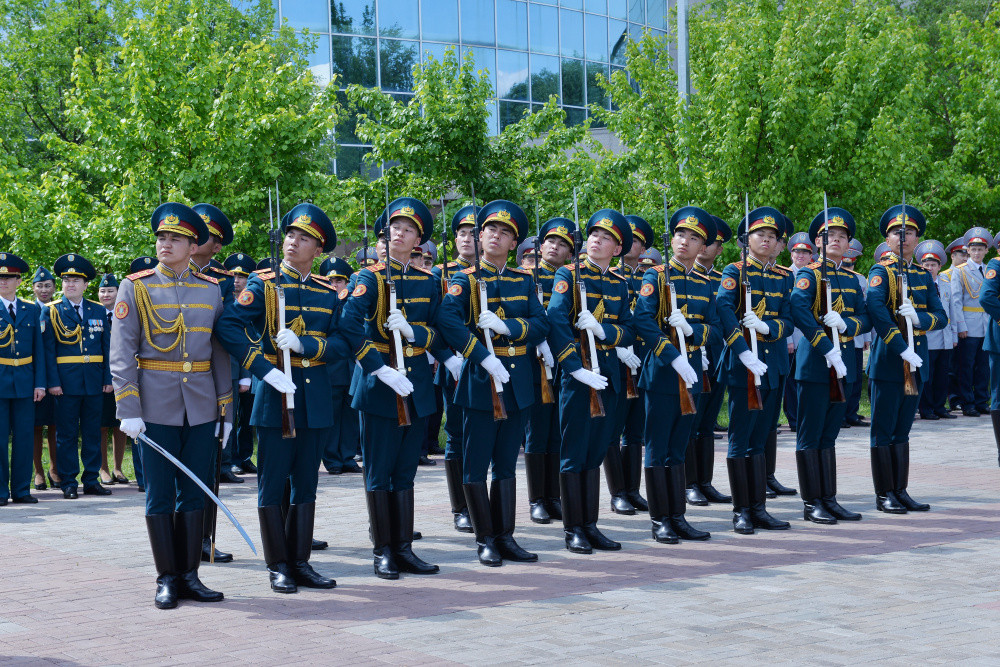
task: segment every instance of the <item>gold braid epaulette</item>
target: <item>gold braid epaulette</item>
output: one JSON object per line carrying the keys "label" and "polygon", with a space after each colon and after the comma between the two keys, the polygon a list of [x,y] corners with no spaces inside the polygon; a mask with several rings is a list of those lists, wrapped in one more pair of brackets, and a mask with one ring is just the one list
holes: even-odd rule
{"label": "gold braid epaulette", "polygon": [[[272,341],[276,336],[278,328],[277,307],[277,290],[274,284],[268,280],[264,280],[265,314],[266,325],[265,329]],[[298,336],[302,335],[305,330],[304,321],[300,314],[290,322],[286,321],[286,327]],[[277,349],[276,344],[273,348]]]}
{"label": "gold braid epaulette", "polygon": [[82,339],[82,325],[78,324],[72,329],[68,329],[63,322],[57,308],[55,303],[49,305],[50,313],[50,317],[57,342],[68,345],[76,345],[81,343]]}
{"label": "gold braid epaulette", "polygon": [[[172,351],[180,345],[183,354],[185,347],[185,330],[183,313],[178,306],[178,315],[172,319],[163,318],[157,315],[148,290],[144,283],[138,280],[134,283],[136,309],[139,316],[146,341],[153,349],[164,353]],[[174,340],[169,346],[163,347],[156,345],[152,338],[154,334],[175,334]]]}
{"label": "gold braid epaulette", "polygon": [[390,335],[386,330],[384,325],[388,316],[388,291],[384,279],[384,264],[380,262],[367,268],[375,278],[377,295],[374,316],[368,321],[373,321],[377,331],[383,340],[390,340]]}
{"label": "gold braid epaulette", "polygon": [[14,339],[14,328],[12,324],[8,323],[4,329],[0,333],[0,350],[12,346]]}

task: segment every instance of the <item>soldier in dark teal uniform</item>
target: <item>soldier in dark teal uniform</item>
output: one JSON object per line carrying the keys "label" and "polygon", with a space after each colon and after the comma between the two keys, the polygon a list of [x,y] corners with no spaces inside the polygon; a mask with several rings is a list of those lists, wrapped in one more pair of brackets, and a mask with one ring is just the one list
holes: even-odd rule
{"label": "soldier in dark teal uniform", "polygon": [[[333,426],[331,387],[325,364],[349,355],[346,334],[338,321],[339,303],[336,293],[326,278],[311,272],[314,261],[335,248],[338,241],[331,221],[319,207],[303,202],[290,210],[281,224],[283,258],[277,273],[261,270],[250,277],[245,290],[229,304],[217,327],[217,337],[231,354],[259,380],[251,421],[258,431],[258,509],[265,558],[273,591],[294,594],[299,586],[311,588],[334,588],[336,581],[319,575],[308,562],[312,549],[318,469],[329,429]],[[294,437],[285,438],[282,429],[282,406],[288,393],[294,393]],[[291,352],[291,381],[276,367],[277,357],[285,348]],[[276,283],[285,290],[285,329],[278,327]],[[281,507],[286,482],[291,481],[290,503],[285,519]],[[258,342],[248,339],[247,326],[262,334]]]}
{"label": "soldier in dark teal uniform", "polygon": [[[252,377],[249,371],[240,365],[240,360],[231,358],[231,366],[234,385],[234,403],[236,410],[234,417],[234,430],[231,436],[229,447],[231,451],[229,458],[232,462],[231,473],[256,474],[258,470],[252,459],[254,451],[254,432],[250,422],[253,404]],[[233,253],[223,262],[224,268],[233,274],[233,295],[239,295],[245,288],[249,277],[256,269],[256,260],[244,253]],[[259,336],[254,334],[255,339]]]}
{"label": "soldier in dark teal uniform", "polygon": [[[681,384],[692,394],[692,408],[702,389],[702,347],[721,341],[720,326],[711,280],[695,270],[696,257],[707,240],[716,241],[716,229],[713,217],[699,207],[687,206],[676,211],[669,220],[673,254],[668,263],[648,269],[645,273],[635,309],[634,326],[648,351],[640,381],[645,400],[646,486],[654,541],[665,543],[677,543],[679,538],[690,540],[707,540],[710,534],[690,526],[685,517],[685,457],[697,414],[683,415],[681,405]],[[684,354],[679,348],[679,334],[684,338]],[[673,299],[668,298],[666,287],[673,289]]]}
{"label": "soldier in dark teal uniform", "polygon": [[[356,283],[343,308],[342,321],[359,366],[355,368],[353,407],[361,412],[365,479],[373,552],[373,569],[379,578],[398,579],[399,573],[436,574],[440,569],[416,556],[412,550],[414,505],[413,484],[428,416],[436,409],[431,368],[424,353],[444,348],[435,328],[441,296],[440,283],[423,267],[409,261],[413,247],[428,240],[433,230],[433,218],[425,204],[411,197],[398,198],[387,207],[388,269],[396,291],[396,309],[390,308],[390,289],[386,279],[386,263],[379,262],[355,272]],[[404,352],[399,371],[390,364],[390,348],[394,343],[393,331],[398,332]],[[398,396],[403,399],[409,414],[410,425],[400,425]]]}
{"label": "soldier in dark teal uniform", "polygon": [[[854,338],[870,330],[871,324],[856,274],[841,267],[841,261],[855,233],[855,222],[850,213],[842,208],[832,207],[818,214],[810,224],[809,235],[819,249],[821,260],[799,268],[790,301],[793,324],[803,334],[797,345],[795,360],[795,377],[797,396],[796,460],[804,510],[804,519],[823,524],[831,524],[841,520],[859,521],[862,515],[846,510],[836,501],[837,485],[835,443],[848,407],[846,397],[850,395],[853,383],[861,381],[854,366]],[[820,310],[823,272],[822,259],[824,237],[822,232],[828,221],[825,276],[830,285],[828,312]],[[831,368],[842,383],[845,400],[836,403],[830,400]],[[823,326],[838,331],[839,341],[836,347]]]}
{"label": "soldier in dark teal uniform", "polygon": [[[920,390],[927,379],[928,352],[925,331],[944,328],[949,323],[929,271],[912,261],[915,248],[927,224],[923,215],[916,207],[897,205],[887,210],[880,219],[879,228],[892,252],[870,269],[866,299],[867,309],[878,338],[874,341],[868,364],[871,392],[872,413],[871,434],[871,463],[878,510],[893,513],[930,510],[929,505],[914,501],[907,492],[909,469],[909,433],[916,412]],[[909,364],[917,386],[916,395],[909,396],[904,393],[904,363]],[[900,304],[898,284],[900,262],[906,272],[909,289],[909,298]],[[897,314],[912,322],[913,340],[906,340],[906,332],[901,332],[896,320]],[[904,224],[905,232],[901,249],[899,227]]]}
{"label": "soldier in dark teal uniform", "polygon": [[[500,566],[503,559],[521,562],[537,561],[537,555],[523,550],[514,539],[516,496],[515,467],[534,397],[531,365],[537,365],[535,347],[548,333],[548,323],[529,271],[506,266],[509,255],[527,235],[528,221],[523,211],[514,203],[498,199],[483,206],[478,213],[482,254],[480,267],[471,267],[454,274],[438,320],[438,327],[451,349],[460,350],[464,360],[453,399],[463,412],[463,488],[476,538],[479,561],[486,566]],[[499,398],[505,406],[506,418],[497,421],[492,396],[497,382],[502,387]],[[490,354],[481,336],[490,336],[494,351]],[[486,286],[486,304],[481,303],[480,279]],[[485,476],[492,466],[492,481],[488,494]]]}
{"label": "soldier in dark teal uniform", "polygon": [[[729,394],[729,446],[727,464],[733,499],[733,522],[735,533],[752,535],[755,529],[788,529],[790,525],[771,516],[765,506],[767,474],[764,449],[772,426],[774,411],[781,398],[781,360],[788,364],[786,338],[792,331],[788,296],[790,275],[771,264],[774,245],[786,226],[784,216],[773,207],[759,207],[739,223],[738,234],[748,248],[746,263],[736,262],[725,267],[717,296],[717,306],[727,346],[719,378],[727,386]],[[758,378],[762,410],[748,410],[748,371]],[[743,277],[749,280],[751,291],[750,313],[738,309],[744,288]],[[756,357],[743,336],[743,329],[750,329],[757,337]]]}
{"label": "soldier in dark teal uniform", "polygon": [[83,297],[89,283],[97,275],[94,266],[79,254],[67,254],[56,260],[53,270],[61,278],[63,298],[48,305],[41,318],[46,349],[46,364],[48,391],[57,397],[57,429],[58,469],[64,498],[76,498],[80,459],[84,465],[82,479],[85,495],[110,495],[111,491],[100,484],[100,435],[103,394],[112,391],[109,358],[110,331],[106,324],[105,307]]}
{"label": "soldier in dark teal uniform", "polygon": [[989,317],[984,344],[984,349],[988,355],[989,369],[990,412],[994,436],[998,451],[998,464],[1000,464],[1000,259],[994,258],[988,261],[978,301]]}
{"label": "soldier in dark teal uniform", "polygon": [[[619,550],[621,545],[605,536],[597,527],[600,496],[600,469],[615,427],[613,408],[624,389],[620,363],[614,348],[631,346],[635,339],[627,283],[609,269],[613,258],[627,252],[632,242],[631,228],[623,215],[613,209],[602,209],[590,217],[586,227],[585,257],[580,262],[580,277],[586,288],[586,301],[581,309],[580,291],[571,265],[558,268],[553,283],[553,291],[547,311],[550,322],[549,344],[560,367],[559,413],[561,444],[560,491],[566,548],[575,553],[590,553],[594,550]],[[599,365],[592,370],[585,368],[581,354],[590,355],[590,349],[581,349],[579,339],[587,340],[586,331],[593,333]],[[606,417],[592,417],[590,409],[592,388],[603,399]]]}
{"label": "soldier in dark teal uniform", "polygon": [[[534,385],[534,397],[525,433],[525,452],[524,459],[531,521],[546,524],[562,518],[559,490],[560,450],[559,415],[559,370],[546,340],[536,346],[537,353],[553,373],[550,382],[553,392],[553,403],[543,403],[541,391],[542,366],[537,362],[531,363]],[[563,217],[549,219],[540,229],[540,256],[537,269],[538,281],[542,289],[543,307],[547,308],[551,298],[553,279],[558,268],[564,266],[574,252],[574,235],[577,230],[575,222]]]}
{"label": "soldier in dark teal uniform", "polygon": [[[0,449],[0,505],[7,505],[9,499],[16,503],[37,503],[37,499],[30,494],[33,442],[34,409],[45,395],[46,377],[45,371],[46,357],[40,320],[41,310],[37,303],[17,298],[16,292],[24,274],[31,270],[25,261],[12,253],[2,252],[0,256],[0,301],[3,311],[0,315],[0,365],[5,369],[0,385],[0,437],[3,443]],[[10,457],[8,461],[8,442]]]}
{"label": "soldier in dark teal uniform", "polygon": [[[56,469],[57,453],[55,431],[55,397],[46,392],[42,400],[36,403],[34,407],[34,449],[33,462],[35,475],[34,484],[36,490],[43,490],[47,488],[45,481],[47,475],[53,489],[58,485],[58,473]],[[51,302],[55,291],[55,280],[50,271],[44,266],[39,266],[32,278],[32,288],[36,303],[42,310]],[[47,473],[43,471],[42,460],[43,432],[46,428],[45,438],[49,453],[49,467]]]}

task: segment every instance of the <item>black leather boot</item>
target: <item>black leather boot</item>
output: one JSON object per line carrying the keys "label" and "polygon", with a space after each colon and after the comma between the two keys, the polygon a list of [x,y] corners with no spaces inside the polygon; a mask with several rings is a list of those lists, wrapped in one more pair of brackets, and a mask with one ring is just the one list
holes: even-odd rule
{"label": "black leather boot", "polygon": [[276,592],[289,594],[297,592],[297,586],[290,569],[285,534],[285,521],[282,515],[282,507],[278,505],[258,507],[264,558],[269,574],[271,588]]}
{"label": "black leather boot", "polygon": [[581,473],[575,472],[561,472],[560,477],[560,487],[562,518],[565,536],[565,547],[572,553],[588,554],[592,553],[592,547],[583,531],[583,494]]}
{"label": "black leather boot", "polygon": [[155,606],[160,609],[171,609],[177,606],[178,595],[177,570],[174,547],[174,536],[173,513],[167,514],[146,515],[146,524],[155,566],[158,575],[156,580],[157,586],[154,602]]}
{"label": "black leather boot", "polygon": [[686,502],[694,506],[706,506],[709,504],[700,487],[699,480],[700,480],[698,448],[701,443],[695,438],[690,438],[688,442],[685,454],[684,469],[686,481],[686,487],[685,494]]}
{"label": "black leather boot", "polygon": [[414,554],[412,550],[414,506],[414,493],[412,488],[402,491],[390,492],[391,524],[392,531],[391,536],[392,548],[396,563],[400,572],[422,575],[437,574],[440,570],[439,566],[425,562]]}
{"label": "black leather boot", "polygon": [[748,458],[747,464],[748,478],[748,486],[750,494],[750,518],[754,527],[769,530],[785,530],[790,528],[790,524],[785,521],[777,520],[766,511],[765,494],[767,487],[766,461],[764,454],[758,454]]}
{"label": "black leather boot", "polygon": [[604,472],[611,498],[611,510],[616,513],[624,515],[632,515],[636,514],[636,508],[629,502],[626,493],[622,453],[620,447],[616,443],[608,447],[603,463]]}
{"label": "black leather boot", "polygon": [[823,501],[828,511],[840,521],[858,521],[862,519],[862,515],[848,510],[840,505],[837,500],[837,477],[835,447],[820,449],[820,467]]}
{"label": "black leather boot", "polygon": [[895,489],[894,471],[891,446],[878,446],[870,448],[871,463],[873,482],[876,495],[875,505],[877,510],[888,513],[897,514],[907,514],[907,509],[896,496]]}
{"label": "black leather boot", "polygon": [[665,472],[667,484],[667,495],[671,528],[680,539],[702,541],[710,539],[710,533],[693,527],[687,521],[685,515],[686,506],[685,501],[685,469],[680,466],[665,467]]}
{"label": "black leather boot", "polygon": [[531,453],[525,452],[524,459],[531,521],[541,524],[550,524],[552,519],[546,507],[545,496],[545,454]]}
{"label": "black leather boot", "polygon": [[445,464],[446,481],[454,520],[454,526],[457,531],[467,533],[473,532],[465,497],[462,487],[463,473],[463,458],[446,459]]}
{"label": "black leather boot", "polygon": [[290,555],[290,570],[297,585],[308,588],[329,589],[336,587],[336,581],[330,578],[325,577],[316,572],[309,562],[312,550],[313,534],[315,514],[315,502],[290,505],[286,521],[286,530],[287,550]]}
{"label": "black leather boot", "polygon": [[732,497],[719,492],[712,484],[714,474],[715,452],[715,439],[713,434],[697,437],[696,449],[698,460],[699,486],[702,494],[709,503],[732,503]]}
{"label": "black leather boot", "polygon": [[213,563],[227,563],[233,561],[233,555],[230,553],[223,552],[213,547],[212,540],[212,526],[213,520],[217,513],[218,509],[214,502],[211,502],[206,499],[206,504],[204,510],[204,516],[201,549],[201,561]]}
{"label": "black leather boot", "polygon": [[659,543],[670,544],[677,544],[679,539],[672,529],[670,523],[670,513],[665,469],[661,467],[646,467],[645,472],[646,487],[651,523],[651,533],[654,540]]}
{"label": "black leather boot", "polygon": [[896,496],[902,505],[909,511],[927,511],[931,509],[929,504],[918,502],[911,498],[907,491],[909,471],[909,441],[892,445],[892,457],[895,473],[895,488]]}
{"label": "black leather boot", "polygon": [[390,535],[391,525],[389,492],[382,490],[366,491],[366,496],[370,525],[370,535],[373,545],[373,565],[374,573],[380,578],[391,580],[399,579],[399,572],[392,552]]}
{"label": "black leather boot", "polygon": [[767,489],[777,495],[796,495],[797,490],[785,486],[778,482],[775,477],[777,445],[777,430],[772,430],[768,434],[765,444],[766,475]]}
{"label": "black leather boot", "polygon": [[754,534],[754,529],[749,512],[750,503],[748,482],[747,461],[746,457],[726,458],[729,479],[733,502],[733,520],[734,531],[739,534]]}
{"label": "black leather boot", "polygon": [[1000,411],[992,410],[990,412],[995,440],[998,452],[998,465],[1000,465]]}
{"label": "black leather boot", "polygon": [[597,528],[600,500],[600,470],[595,468],[582,472],[581,477],[583,492],[583,507],[584,515],[583,532],[592,548],[599,550],[612,551],[621,549],[621,544],[608,538]]}
{"label": "black leather boot", "polygon": [[621,450],[623,462],[623,468],[625,475],[625,493],[628,500],[637,512],[648,512],[648,503],[640,494],[641,477],[643,466],[643,453],[641,445],[622,445]]}
{"label": "black leather boot", "polygon": [[492,520],[495,533],[494,543],[502,558],[508,560],[516,562],[534,562],[538,560],[537,554],[528,552],[519,546],[513,536],[515,528],[516,496],[516,479],[512,477],[504,480],[493,480],[490,489],[490,504],[492,515]]}
{"label": "black leather boot", "polygon": [[803,519],[820,524],[836,524],[838,519],[827,510],[822,497],[822,482],[820,472],[820,463],[819,450],[815,449],[795,451],[799,481],[803,503]]}
{"label": "black leather boot", "polygon": [[560,482],[561,460],[559,453],[545,453],[545,488],[546,508],[550,517],[554,521],[563,519],[562,512]]}
{"label": "black leather boot", "polygon": [[223,593],[209,589],[199,580],[198,573],[202,551],[202,536],[204,521],[204,509],[174,514],[174,535],[175,557],[178,568],[177,584],[178,598],[201,602],[218,602],[224,599]]}
{"label": "black leather boot", "polygon": [[502,557],[494,541],[494,532],[490,502],[485,482],[469,483],[463,485],[470,516],[476,537],[477,551],[479,562],[487,567],[498,567],[502,565]]}

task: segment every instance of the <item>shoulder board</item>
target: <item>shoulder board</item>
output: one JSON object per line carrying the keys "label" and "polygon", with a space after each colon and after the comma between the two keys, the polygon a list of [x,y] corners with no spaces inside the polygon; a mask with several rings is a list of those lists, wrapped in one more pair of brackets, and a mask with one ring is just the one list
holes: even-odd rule
{"label": "shoulder board", "polygon": [[961,264],[956,265],[952,268],[961,268],[965,266],[966,264],[967,263],[963,263]]}
{"label": "shoulder board", "polygon": [[730,265],[738,269],[742,269],[743,267],[743,262],[741,259],[740,261],[734,262]]}
{"label": "shoulder board", "polygon": [[209,267],[209,271],[210,270],[216,273],[227,276],[233,276],[234,274],[231,270],[221,269],[217,267]]}
{"label": "shoulder board", "polygon": [[311,279],[322,285],[331,289],[333,288],[328,277],[319,275],[314,273],[310,275]]}
{"label": "shoulder board", "polygon": [[218,279],[196,271],[192,271],[192,275],[214,284],[218,284]]}
{"label": "shoulder board", "polygon": [[154,269],[146,269],[129,275],[126,277],[134,282],[134,281],[141,278],[146,277],[155,273]]}
{"label": "shoulder board", "polygon": [[772,265],[772,270],[780,275],[788,275],[792,272],[785,267],[780,266],[776,265]]}
{"label": "shoulder board", "polygon": [[469,267],[467,268],[462,270],[461,273],[463,273],[467,275],[473,275],[475,272],[476,268],[474,267]]}
{"label": "shoulder board", "polygon": [[819,268],[823,265],[821,261],[816,261],[818,262],[813,262],[807,265],[808,268],[813,269]]}
{"label": "shoulder board", "polygon": [[625,278],[625,276],[620,273],[620,268],[618,267],[614,267],[609,270],[609,274],[610,273],[620,278]]}
{"label": "shoulder board", "polygon": [[531,271],[524,269],[520,267],[507,267],[506,271],[510,271],[517,274],[530,276],[532,275]]}
{"label": "shoulder board", "polygon": [[47,307],[51,307],[61,303],[62,299],[61,298],[59,299],[55,299],[46,304],[43,304]]}
{"label": "shoulder board", "polygon": [[274,278],[274,273],[269,268],[264,270],[254,271],[253,274],[258,276],[262,280],[266,281]]}
{"label": "shoulder board", "polygon": [[860,276],[861,274],[856,271],[847,268],[843,266],[839,269],[853,275]]}
{"label": "shoulder board", "polygon": [[666,268],[666,264],[660,264],[652,267],[656,272],[662,273],[664,272]]}
{"label": "shoulder board", "polygon": [[385,266],[384,262],[378,262],[363,268],[366,268],[373,273],[376,273],[384,270]]}
{"label": "shoulder board", "polygon": [[444,263],[437,264],[434,268],[442,269],[446,268],[450,268],[454,267],[458,265],[458,261],[451,261],[447,263],[447,267]]}
{"label": "shoulder board", "polygon": [[103,308],[105,306],[98,301],[91,299],[87,298],[86,301],[94,305],[99,306]]}
{"label": "shoulder board", "polygon": [[884,260],[880,260],[879,264],[885,267],[889,267],[894,265],[897,264],[898,260],[896,259],[882,259]]}
{"label": "shoulder board", "polygon": [[421,266],[417,266],[410,263],[409,267],[428,275],[433,275],[433,273],[428,269]]}
{"label": "shoulder board", "polygon": [[950,277],[950,273],[953,267],[949,267],[948,269],[943,270],[938,273],[939,277]]}

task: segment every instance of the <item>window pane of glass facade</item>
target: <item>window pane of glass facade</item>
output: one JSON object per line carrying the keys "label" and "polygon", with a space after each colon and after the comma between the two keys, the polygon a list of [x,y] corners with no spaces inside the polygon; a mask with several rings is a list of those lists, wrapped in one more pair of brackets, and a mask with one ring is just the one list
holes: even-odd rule
{"label": "window pane of glass facade", "polygon": [[533,4],[529,6],[530,30],[530,39],[531,51],[554,55],[558,55],[558,17],[556,8]]}
{"label": "window pane of glass facade", "polygon": [[583,14],[575,11],[560,10],[561,46],[561,55],[579,57],[583,56],[584,51],[583,42]]}
{"label": "window pane of glass facade", "polygon": [[628,3],[633,0],[608,0],[609,5],[608,10],[609,16],[613,18],[626,19],[628,12]]}
{"label": "window pane of glass facade", "polygon": [[332,31],[349,34],[370,35],[375,35],[375,0],[330,0],[330,6]]}
{"label": "window pane of glass facade", "polygon": [[575,9],[583,9],[583,0],[560,0],[560,6]]}
{"label": "window pane of glass facade", "polygon": [[497,9],[497,38],[498,46],[506,48],[526,50],[528,46],[527,19],[527,3],[514,0],[498,0]]}
{"label": "window pane of glass facade", "polygon": [[497,55],[497,97],[519,100],[528,100],[528,54],[524,52],[498,50]]}
{"label": "window pane of glass facade", "polygon": [[[337,124],[335,131],[335,139],[338,144],[355,144],[363,142],[356,136],[357,120],[357,116],[361,111],[354,113],[346,114],[344,118]],[[337,97],[338,101],[345,109],[348,103],[346,91],[337,91]]]}
{"label": "window pane of glass facade", "polygon": [[396,92],[410,92],[413,88],[413,76],[412,69],[413,65],[419,62],[419,54],[417,42],[382,39],[379,45],[381,77],[381,90]]}
{"label": "window pane of glass facade", "polygon": [[608,69],[607,65],[600,63],[588,62],[586,66],[587,84],[587,101],[588,105],[607,106],[607,95],[603,88],[598,84],[599,76],[603,76],[606,80],[608,77]]}
{"label": "window pane of glass facade", "polygon": [[339,146],[336,153],[336,174],[339,179],[345,179],[365,171],[363,159],[366,154],[371,152],[371,148],[357,147]]}
{"label": "window pane of glass facade", "polygon": [[493,46],[495,42],[494,0],[462,0],[461,5],[461,39],[462,43]]}
{"label": "window pane of glass facade", "polygon": [[457,43],[459,39],[459,20],[457,0],[421,0],[421,19],[422,35],[424,40],[437,40]]}
{"label": "window pane of glass facade", "polygon": [[630,22],[643,23],[645,19],[645,0],[628,0],[628,17]]}
{"label": "window pane of glass facade", "polygon": [[587,114],[586,110],[581,108],[570,108],[565,108],[566,116],[566,126],[572,126],[579,125],[585,121]]}
{"label": "window pane of glass facade", "polygon": [[593,60],[607,62],[608,58],[608,50],[607,29],[608,23],[606,17],[586,14],[586,32],[585,36],[586,48],[586,58]]}
{"label": "window pane of glass facade", "polygon": [[499,105],[499,117],[500,131],[502,132],[504,128],[521,120],[525,111],[529,110],[529,105],[526,103],[513,102],[500,100]]}
{"label": "window pane of glass facade", "polygon": [[487,119],[488,132],[490,136],[496,136],[498,133],[498,118],[497,103],[493,100],[491,100],[486,102],[489,113],[489,117]]}
{"label": "window pane of glass facade", "polygon": [[585,105],[584,88],[584,78],[583,61],[578,60],[562,59],[562,104],[581,106]]}
{"label": "window pane of glass facade", "polygon": [[283,0],[282,5],[282,17],[287,19],[290,26],[298,30],[307,29],[313,32],[328,32],[329,28],[327,12],[326,0]]}
{"label": "window pane of glass facade", "polygon": [[494,49],[479,47],[470,47],[462,46],[463,57],[463,61],[471,55],[474,61],[474,68],[478,71],[483,71],[494,90],[496,90],[497,82],[496,74],[497,70],[496,63],[496,50]]}
{"label": "window pane of glass facade", "polygon": [[423,42],[422,45],[424,56],[423,61],[427,63],[427,55],[433,56],[439,63],[443,62],[446,51],[449,47],[453,49],[456,55],[460,53],[459,47],[455,44],[450,44]]}
{"label": "window pane of glass facade", "polygon": [[628,36],[626,23],[622,21],[610,20],[609,25],[608,37],[610,58],[612,64],[626,65],[626,48]]}
{"label": "window pane of glass facade", "polygon": [[419,29],[418,4],[412,0],[379,0],[378,15],[379,32],[380,36],[410,38],[415,39],[419,37]]}
{"label": "window pane of glass facade", "polygon": [[316,84],[324,86],[329,85],[331,78],[330,51],[330,35],[319,35],[316,50],[308,56],[309,67],[314,77]]}
{"label": "window pane of glass facade", "polygon": [[343,88],[353,84],[358,84],[368,87],[373,87],[377,86],[376,69],[376,40],[372,38],[340,36],[332,36],[332,55],[333,73],[340,75],[338,85]]}
{"label": "window pane of glass facade", "polygon": [[586,0],[585,7],[588,12],[592,12],[600,14],[607,14],[607,0]]}
{"label": "window pane of glass facade", "polygon": [[668,26],[668,4],[667,0],[647,0],[647,19],[650,27],[663,30],[666,30]]}
{"label": "window pane of glass facade", "polygon": [[530,54],[531,76],[531,101],[544,103],[548,101],[549,96],[553,94],[559,96],[559,59],[555,57]]}

